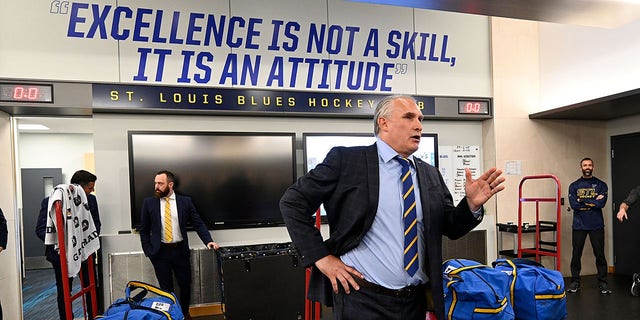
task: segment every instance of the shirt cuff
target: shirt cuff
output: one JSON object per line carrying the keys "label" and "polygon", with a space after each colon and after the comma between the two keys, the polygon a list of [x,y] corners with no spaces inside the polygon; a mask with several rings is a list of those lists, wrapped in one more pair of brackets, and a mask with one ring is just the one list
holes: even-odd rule
{"label": "shirt cuff", "polygon": [[483,206],[480,207],[480,208],[474,211],[471,211],[473,215],[475,218],[480,220],[482,218],[483,214]]}

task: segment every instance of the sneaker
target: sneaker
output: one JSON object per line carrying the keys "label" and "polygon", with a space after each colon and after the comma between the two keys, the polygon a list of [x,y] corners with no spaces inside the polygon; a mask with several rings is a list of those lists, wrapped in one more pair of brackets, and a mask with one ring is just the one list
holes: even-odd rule
{"label": "sneaker", "polygon": [[569,286],[568,292],[573,293],[575,293],[580,290],[580,283],[578,282],[571,282],[571,284]]}
{"label": "sneaker", "polygon": [[607,283],[604,282],[599,284],[599,289],[601,294],[611,294],[612,292],[608,287]]}
{"label": "sneaker", "polygon": [[631,294],[634,296],[639,296],[640,294],[640,276],[638,273],[634,273],[632,278],[633,280],[631,287]]}

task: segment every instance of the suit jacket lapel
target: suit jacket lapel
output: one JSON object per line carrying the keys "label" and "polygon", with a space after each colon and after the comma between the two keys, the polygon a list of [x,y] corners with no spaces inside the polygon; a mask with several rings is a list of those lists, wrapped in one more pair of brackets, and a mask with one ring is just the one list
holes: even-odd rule
{"label": "suit jacket lapel", "polygon": [[378,203],[379,199],[379,164],[377,148],[375,143],[366,149],[366,156],[364,165],[365,172],[367,172],[368,177],[369,202],[371,205],[372,214],[368,215],[374,217],[377,210]]}
{"label": "suit jacket lapel", "polygon": [[160,222],[162,221],[162,218],[160,210],[160,204],[161,200],[158,198],[154,198],[152,201],[153,204],[152,209],[152,214],[155,219]]}
{"label": "suit jacket lapel", "polygon": [[414,157],[418,179],[418,183],[420,191],[420,198],[423,216],[423,221],[424,231],[429,234],[431,226],[430,220],[431,216],[430,211],[430,207],[428,204],[428,195],[430,191],[429,189],[433,184],[429,183],[429,177],[427,173],[426,166],[421,160]]}
{"label": "suit jacket lapel", "polygon": [[177,206],[176,210],[178,215],[179,224],[180,226],[184,225],[184,216],[183,212],[185,211],[181,210],[184,208],[183,202],[184,198],[176,194],[175,196],[176,198],[176,204]]}

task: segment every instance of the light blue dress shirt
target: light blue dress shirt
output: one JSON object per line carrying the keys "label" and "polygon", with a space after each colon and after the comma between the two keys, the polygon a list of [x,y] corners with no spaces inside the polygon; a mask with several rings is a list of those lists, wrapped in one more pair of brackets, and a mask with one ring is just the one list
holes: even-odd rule
{"label": "light blue dress shirt", "polygon": [[413,156],[408,157],[411,161],[411,173],[414,185],[416,197],[419,258],[420,267],[414,276],[410,277],[403,267],[404,235],[402,185],[400,178],[402,168],[400,163],[394,159],[398,154],[387,144],[378,138],[377,143],[380,181],[378,211],[371,227],[357,247],[341,256],[343,262],[361,272],[367,281],[392,289],[398,289],[408,286],[427,282],[427,277],[423,270],[425,255],[424,251],[423,218],[419,186],[417,182],[416,170]]}

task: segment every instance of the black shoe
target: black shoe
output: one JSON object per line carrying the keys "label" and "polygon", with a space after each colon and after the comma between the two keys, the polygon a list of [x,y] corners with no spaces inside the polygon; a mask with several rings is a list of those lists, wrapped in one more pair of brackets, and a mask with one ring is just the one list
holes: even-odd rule
{"label": "black shoe", "polygon": [[612,292],[608,287],[607,283],[605,282],[599,284],[599,289],[601,294],[611,294]]}
{"label": "black shoe", "polygon": [[634,296],[639,296],[640,294],[640,276],[638,273],[634,273],[632,278],[631,293]]}
{"label": "black shoe", "polygon": [[571,293],[575,293],[580,290],[580,283],[578,282],[571,282],[570,286],[569,284],[569,289],[567,291]]}

